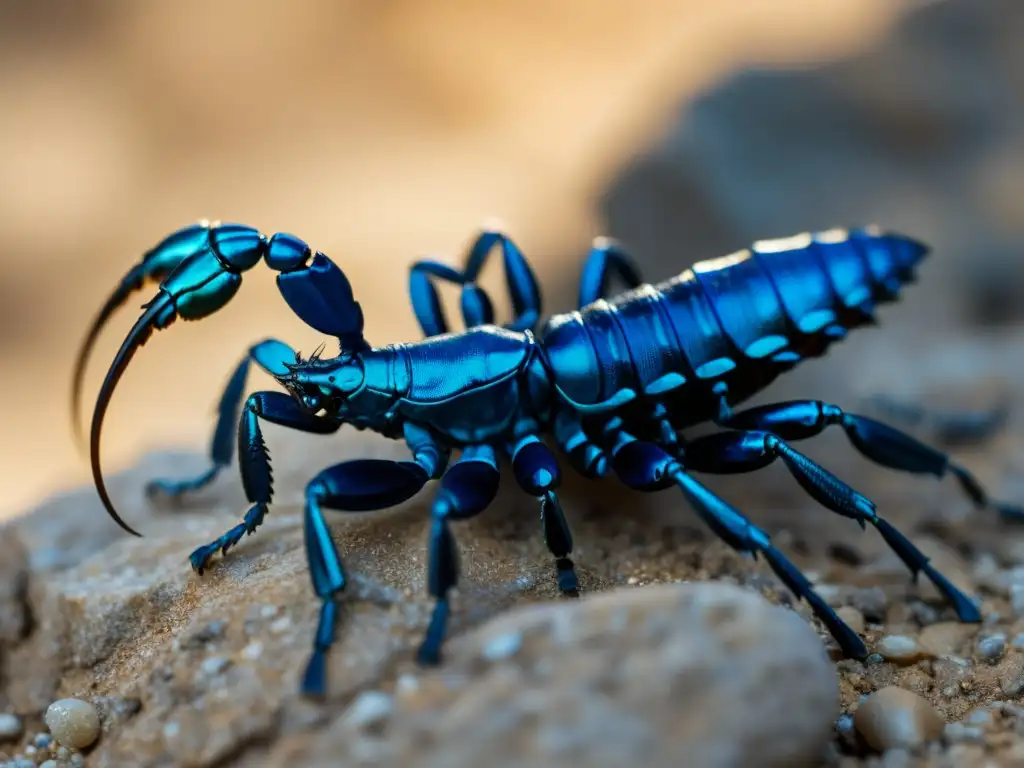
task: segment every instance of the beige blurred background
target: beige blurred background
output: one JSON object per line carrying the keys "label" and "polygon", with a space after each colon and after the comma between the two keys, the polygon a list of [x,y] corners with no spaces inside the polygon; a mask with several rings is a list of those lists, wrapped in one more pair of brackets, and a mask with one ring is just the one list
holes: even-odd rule
{"label": "beige blurred background", "polygon": [[[44,496],[87,480],[87,464],[72,445],[67,397],[71,360],[91,315],[139,254],[170,231],[201,217],[217,218],[300,235],[344,266],[364,307],[369,339],[383,343],[417,336],[406,293],[407,266],[416,257],[430,253],[453,261],[481,221],[498,217],[531,256],[544,287],[548,312],[569,307],[587,240],[607,230],[599,201],[616,178],[659,139],[689,101],[741,69],[753,66],[817,67],[879,46],[911,4],[882,0],[673,0],[516,3],[365,1],[106,3],[90,0],[76,3],[7,2],[0,4],[0,381],[3,395],[0,517],[19,513]],[[177,325],[146,345],[122,383],[107,421],[103,459],[110,473],[125,466],[142,450],[170,445],[204,450],[221,384],[248,342],[275,334],[308,351],[321,340],[290,315],[266,270],[254,270],[230,307],[202,324]],[[107,331],[86,380],[89,406],[103,372],[143,300],[141,294]],[[713,253],[681,249],[676,269]],[[737,247],[739,233],[726,227],[723,241]]]}

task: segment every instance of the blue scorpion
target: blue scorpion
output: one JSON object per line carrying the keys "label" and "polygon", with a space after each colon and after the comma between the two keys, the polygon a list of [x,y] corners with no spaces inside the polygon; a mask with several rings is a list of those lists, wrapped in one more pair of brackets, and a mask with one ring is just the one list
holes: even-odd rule
{"label": "blue scorpion", "polygon": [[[224,553],[260,526],[272,501],[272,473],[260,420],[315,434],[332,434],[345,424],[406,442],[413,460],[359,459],[324,469],[305,487],[304,538],[312,584],[321,606],[314,647],[300,685],[305,695],[325,694],[327,653],[335,638],[336,599],[346,586],[346,574],[322,510],[364,511],[388,508],[410,499],[430,480],[440,480],[431,508],[426,585],[435,605],[417,657],[421,664],[438,664],[459,568],[452,523],[482,514],[497,494],[501,463],[509,460],[517,486],[539,501],[541,526],[562,594],[578,595],[572,536],[557,495],[562,473],[552,443],[574,469],[589,479],[613,473],[630,488],[648,492],[677,487],[710,530],[737,551],[762,556],[786,587],[808,603],[847,657],[864,659],[867,648],[761,529],[688,473],[751,473],[779,459],[808,494],[831,511],[875,528],[914,576],[925,573],[965,623],[982,620],[977,605],[934,568],[922,552],[879,514],[871,501],[790,445],[837,425],[860,453],[880,465],[912,473],[954,477],[977,507],[993,506],[1010,520],[1024,516],[1019,508],[992,502],[971,474],[944,454],[889,426],[825,402],[806,400],[732,409],[804,359],[820,356],[851,329],[872,323],[877,304],[895,299],[929,249],[911,238],[873,228],[819,232],[760,242],[729,256],[699,263],[659,285],[644,284],[631,257],[614,240],[597,239],[582,272],[578,310],[553,316],[538,333],[542,298],[531,266],[505,233],[485,229],[472,243],[461,271],[434,260],[412,265],[408,288],[425,340],[373,348],[363,336],[363,313],[341,268],[289,233],[266,236],[244,225],[202,222],[169,235],[128,272],[95,319],[76,362],[71,393],[76,421],[84,366],[104,322],[150,280],[161,284],[118,350],[98,393],[89,439],[92,472],[99,496],[110,515],[127,531],[139,536],[116,514],[105,487],[99,458],[102,423],[116,386],[133,356],[156,330],[212,314],[228,303],[242,284],[241,274],[263,260],[274,272],[282,298],[305,323],[341,344],[338,356],[303,358],[283,342],[269,338],[251,347],[225,386],[210,449],[211,469],[192,480],[155,480],[147,490],[177,496],[206,485],[231,462],[235,420],[241,478],[250,506],[240,524],[190,554],[191,567],[201,575],[215,552]],[[500,250],[515,319],[495,325],[493,305],[476,281],[489,255]],[[450,333],[435,280],[461,285],[461,309],[467,331]],[[260,391],[242,401],[251,362],[270,373],[287,392]],[[706,421],[723,430],[688,440],[680,431]],[[627,285],[628,292],[606,299],[612,279]]]}

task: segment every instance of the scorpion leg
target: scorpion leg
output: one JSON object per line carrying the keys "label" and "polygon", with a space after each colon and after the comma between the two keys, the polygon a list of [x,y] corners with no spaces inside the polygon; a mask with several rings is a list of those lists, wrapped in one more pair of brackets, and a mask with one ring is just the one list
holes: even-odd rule
{"label": "scorpion leg", "polygon": [[344,511],[366,511],[391,507],[414,496],[431,476],[419,463],[369,459],[344,462],[325,469],[307,484],[305,495],[304,533],[311,578],[314,590],[321,601],[321,610],[312,654],[303,675],[301,690],[305,696],[323,696],[326,692],[326,654],[334,642],[337,605],[334,598],[345,589],[346,579],[341,561],[322,512],[323,508]]}
{"label": "scorpion leg", "polygon": [[440,662],[441,648],[445,637],[450,609],[448,593],[457,584],[459,573],[458,554],[454,537],[449,526],[449,521],[469,519],[481,513],[491,504],[498,490],[500,477],[495,450],[487,445],[467,446],[441,479],[440,487],[432,506],[432,519],[428,550],[427,584],[429,594],[436,600],[429,625],[416,657],[421,665],[435,665]]}
{"label": "scorpion leg", "polygon": [[177,497],[188,491],[198,490],[208,484],[224,469],[230,465],[235,441],[235,428],[251,362],[255,362],[260,368],[272,375],[282,376],[289,372],[285,364],[295,360],[295,352],[288,345],[273,339],[267,339],[251,347],[230,378],[219,402],[217,423],[212,436],[209,451],[212,467],[198,477],[179,480],[153,480],[146,486],[146,493],[151,496],[161,492],[172,497]]}
{"label": "scorpion leg", "polygon": [[641,274],[633,259],[621,246],[618,242],[608,238],[600,237],[595,240],[582,272],[579,288],[579,297],[578,306],[581,308],[607,296],[611,277],[616,276],[630,289],[638,287],[642,282]]}
{"label": "scorpion leg", "polygon": [[1004,401],[989,410],[972,412],[962,411],[940,411],[924,408],[916,404],[899,401],[886,395],[875,395],[866,399],[866,404],[884,413],[890,418],[910,426],[926,426],[941,444],[952,446],[984,443],[993,437],[1006,426],[1010,415],[1010,404]]}
{"label": "scorpion leg", "polygon": [[926,445],[892,427],[865,417],[844,412],[839,406],[818,401],[806,400],[764,405],[729,414],[717,422],[722,426],[733,429],[770,432],[790,441],[814,437],[832,425],[840,425],[853,446],[870,461],[892,469],[918,474],[929,474],[942,479],[948,472],[955,477],[964,492],[978,508],[994,508],[1005,521],[1024,522],[1024,508],[992,500],[975,477],[965,468],[951,460],[948,455]]}
{"label": "scorpion leg", "polygon": [[509,452],[512,458],[513,471],[520,488],[540,501],[541,518],[546,544],[555,561],[558,588],[562,593],[573,597],[578,596],[578,579],[573,561],[570,557],[573,547],[572,535],[555,491],[560,483],[561,475],[556,458],[549,448],[535,436],[530,435],[521,439]]}
{"label": "scorpion leg", "polygon": [[914,580],[922,571],[954,608],[959,619],[964,622],[981,622],[981,615],[977,606],[929,563],[929,559],[896,528],[877,514],[873,503],[805,455],[798,452],[773,433],[758,431],[728,431],[701,437],[687,443],[686,460],[688,469],[711,474],[729,474],[756,471],[781,458],[791,474],[813,498],[831,511],[855,520],[863,527],[868,523],[874,526],[911,572]]}
{"label": "scorpion leg", "polygon": [[561,450],[565,453],[573,467],[582,475],[591,479],[603,477],[608,467],[607,456],[586,434],[580,421],[572,416],[566,411],[561,411],[556,416],[554,424],[555,438]]}
{"label": "scorpion leg", "polygon": [[632,435],[616,430],[609,433],[612,449],[612,466],[619,477],[628,487],[645,492],[659,491],[674,485],[678,486],[697,513],[713,532],[735,550],[753,555],[762,554],[781,581],[799,598],[804,599],[836,640],[845,656],[863,660],[868,654],[863,641],[814,590],[806,576],[778,550],[773,546],[767,533],[753,524],[738,511],[688,474],[681,463],[656,444],[636,440]]}
{"label": "scorpion leg", "polygon": [[484,230],[474,240],[466,256],[465,267],[461,272],[447,265],[431,260],[422,260],[415,263],[410,270],[409,289],[415,315],[427,337],[448,332],[449,328],[433,278],[462,286],[461,305],[465,326],[470,328],[494,322],[493,305],[485,292],[476,283],[487,259],[496,246],[500,246],[503,254],[505,278],[516,317],[504,327],[514,330],[533,330],[539,320],[542,300],[536,277],[522,252],[505,234],[494,230]]}
{"label": "scorpion leg", "polygon": [[272,499],[273,491],[273,479],[270,458],[259,423],[260,419],[309,433],[330,434],[338,430],[340,423],[311,415],[302,409],[291,396],[278,392],[267,391],[254,393],[245,403],[238,426],[238,436],[240,468],[244,489],[248,500],[252,505],[245,515],[243,521],[212,542],[196,549],[190,556],[191,567],[202,576],[210,558],[219,550],[222,555],[239,542],[244,535],[251,535],[263,521]]}

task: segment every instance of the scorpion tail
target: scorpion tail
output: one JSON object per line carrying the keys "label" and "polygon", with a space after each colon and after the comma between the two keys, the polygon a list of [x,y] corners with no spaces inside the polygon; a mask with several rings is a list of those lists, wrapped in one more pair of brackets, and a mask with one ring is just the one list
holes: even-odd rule
{"label": "scorpion tail", "polygon": [[114,292],[110,296],[94,319],[80,348],[73,371],[71,393],[71,414],[75,438],[80,448],[84,450],[86,443],[81,424],[81,398],[85,369],[96,341],[111,316],[127,301],[128,297],[142,288],[146,279],[144,263],[139,263],[131,269]]}
{"label": "scorpion tail", "polygon": [[161,290],[157,296],[145,306],[145,311],[128,334],[109,369],[99,392],[92,420],[89,444],[91,468],[96,489],[107,512],[119,526],[132,535],[142,537],[139,533],[126,524],[116,512],[110,499],[103,479],[99,452],[102,427],[104,418],[116,387],[128,365],[139,348],[143,346],[155,330],[167,327],[176,317],[173,296]]}

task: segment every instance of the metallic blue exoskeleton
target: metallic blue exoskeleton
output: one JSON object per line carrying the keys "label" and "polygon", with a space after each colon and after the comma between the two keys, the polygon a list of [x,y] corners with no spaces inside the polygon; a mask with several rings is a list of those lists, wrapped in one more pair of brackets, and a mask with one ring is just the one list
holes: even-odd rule
{"label": "metallic blue exoskeleton", "polygon": [[[242,480],[251,506],[240,524],[190,555],[193,568],[201,574],[214,552],[225,552],[261,524],[272,498],[272,476],[260,420],[312,433],[333,433],[346,423],[406,442],[412,461],[356,460],[329,467],[310,481],[305,492],[305,540],[313,585],[323,604],[314,649],[302,683],[305,693],[324,692],[326,653],[333,641],[337,597],[347,579],[321,510],[365,511],[390,507],[414,496],[430,479],[441,481],[432,506],[427,587],[437,603],[418,656],[423,663],[438,662],[448,614],[448,593],[458,579],[457,551],[450,523],[480,514],[496,496],[500,461],[509,459],[518,486],[539,500],[543,532],[564,594],[577,592],[570,531],[556,495],[561,469],[546,437],[579,473],[594,479],[611,470],[628,486],[646,492],[677,486],[707,525],[734,549],[764,557],[783,583],[808,602],[848,657],[864,658],[867,649],[761,529],[690,476],[689,471],[725,474],[754,471],[780,459],[803,488],[827,509],[876,528],[916,578],[921,571],[940,589],[962,621],[979,622],[979,608],[929,564],[928,558],[876,512],[874,504],[789,444],[838,425],[856,449],[878,464],[914,474],[953,475],[978,507],[991,504],[975,478],[948,457],[889,426],[812,399],[732,410],[803,359],[819,356],[852,328],[870,323],[877,303],[894,299],[928,249],[910,238],[873,229],[832,231],[761,242],[724,258],[702,262],[660,285],[644,285],[634,264],[616,243],[598,239],[583,270],[578,311],[553,316],[538,333],[541,299],[534,275],[519,249],[502,233],[486,230],[473,242],[462,271],[430,260],[413,264],[409,286],[414,310],[427,339],[374,348],[364,339],[362,312],[340,267],[290,234],[267,237],[246,226],[202,223],[169,236],[128,273],[91,328],[75,369],[73,395],[76,407],[86,358],[103,323],[146,280],[163,281],[119,350],[98,395],[89,439],[93,474],[101,500],[119,525],[134,533],[115,513],[104,485],[99,462],[100,426],[116,385],[133,355],[157,328],[215,313],[239,290],[242,272],[263,261],[274,270],[285,302],[311,327],[341,342],[338,356],[302,358],[281,341],[266,340],[251,347],[227,383],[211,443],[212,468],[195,479],[153,482],[149,490],[178,495],[209,483],[231,460],[235,420]],[[491,301],[476,282],[488,256],[499,247],[516,318],[504,326],[495,325]],[[450,333],[434,280],[461,284],[465,332]],[[248,368],[255,361],[289,392],[257,391],[242,403]],[[700,422],[713,422],[724,431],[686,441],[679,431]],[[613,299],[604,298],[614,277],[631,289]],[[1020,509],[994,504],[1007,519],[1024,517]]]}

